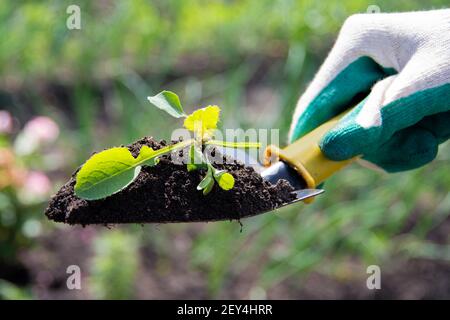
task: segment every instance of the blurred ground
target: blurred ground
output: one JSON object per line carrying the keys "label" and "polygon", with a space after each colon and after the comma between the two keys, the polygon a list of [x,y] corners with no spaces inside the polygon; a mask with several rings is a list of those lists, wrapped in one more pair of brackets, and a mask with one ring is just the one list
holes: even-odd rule
{"label": "blurred ground", "polygon": [[[66,7],[74,1],[25,1],[0,3],[0,33],[7,35],[0,45],[0,298],[119,298],[396,298],[450,298],[450,198],[449,143],[442,145],[437,160],[421,169],[392,175],[384,175],[355,165],[327,181],[325,194],[311,205],[297,205],[269,214],[245,220],[242,234],[237,223],[222,222],[211,224],[103,227],[66,227],[46,221],[43,210],[49,197],[92,152],[109,146],[126,144],[148,134],[166,140],[176,125],[169,117],[149,106],[145,98],[165,88],[177,92],[187,110],[210,103],[223,107],[223,128],[279,128],[281,138],[285,140],[296,100],[311,79],[332,45],[340,26],[347,16],[376,7],[385,12],[439,8],[449,4],[444,1],[308,1],[213,1],[189,0],[113,2],[115,1],[78,1],[82,15],[82,30],[66,29]],[[373,264],[380,266],[382,273],[382,290],[374,291],[366,289],[366,267]],[[82,273],[82,291],[68,291],[66,267],[73,264],[80,266]]]}
{"label": "blurred ground", "polygon": [[[220,294],[215,298],[232,299],[267,298],[272,299],[441,299],[450,297],[450,264],[446,262],[419,258],[388,262],[382,270],[382,290],[368,290],[366,286],[365,268],[355,260],[345,262],[345,267],[357,276],[335,278],[314,271],[301,277],[289,277],[267,290],[258,287],[258,276],[260,265],[266,263],[268,259],[262,259],[258,265],[252,265],[245,269],[228,275]],[[190,232],[178,235],[167,249],[170,254],[163,263],[154,248],[150,245],[143,246],[139,251],[140,262],[136,274],[137,281],[132,285],[132,297],[138,299],[206,299],[211,297],[206,280],[201,271],[189,267],[189,256],[195,234],[202,228],[198,225],[189,228]],[[31,273],[30,277],[36,297],[43,299],[62,299],[89,298],[93,295],[86,290],[67,290],[66,285],[67,275],[61,265],[77,264],[84,270],[88,269],[88,262],[94,259],[92,247],[96,228],[89,227],[84,229],[80,228],[64,229],[54,232],[51,236],[40,239],[41,247],[37,250],[25,252],[20,259]],[[82,283],[82,288],[89,287],[89,279]],[[430,236],[435,236],[440,232],[433,232]],[[450,226],[450,218],[445,224]],[[161,267],[161,263],[167,267]]]}

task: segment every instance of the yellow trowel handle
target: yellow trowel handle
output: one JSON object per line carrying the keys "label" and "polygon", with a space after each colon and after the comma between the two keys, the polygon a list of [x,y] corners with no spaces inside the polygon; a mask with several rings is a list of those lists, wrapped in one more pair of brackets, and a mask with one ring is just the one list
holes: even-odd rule
{"label": "yellow trowel handle", "polygon": [[313,189],[332,175],[357,159],[358,157],[343,161],[334,161],[327,158],[322,152],[319,147],[319,143],[322,138],[330,129],[334,127],[337,123],[347,112],[344,112],[323,124],[283,149],[280,149],[273,145],[268,146],[265,151],[265,164],[268,165],[275,159],[281,160],[295,169],[303,178],[306,183],[307,187]]}

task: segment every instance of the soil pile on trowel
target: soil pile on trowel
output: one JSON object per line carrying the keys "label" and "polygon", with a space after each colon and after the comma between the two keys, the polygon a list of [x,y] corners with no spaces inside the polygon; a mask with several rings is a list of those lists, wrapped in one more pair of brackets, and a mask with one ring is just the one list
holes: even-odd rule
{"label": "soil pile on trowel", "polygon": [[[227,159],[223,164],[216,164],[217,169],[225,169],[235,177],[235,186],[231,190],[225,191],[215,185],[212,191],[205,196],[196,188],[205,174],[204,170],[187,171],[186,165],[176,164],[170,161],[170,155],[162,156],[158,165],[152,167],[144,166],[136,180],[120,192],[101,200],[89,201],[77,197],[74,193],[74,187],[76,180],[76,171],[72,176],[70,180],[53,196],[45,213],[49,219],[70,224],[81,224],[152,223],[210,221],[239,219],[276,208],[295,199],[292,186],[286,180],[280,180],[275,186],[263,179],[252,167],[248,167],[234,160]],[[131,153],[136,157],[142,145],[146,145],[154,149],[158,149],[166,145],[165,141],[158,142],[151,138],[147,137],[127,146]]]}

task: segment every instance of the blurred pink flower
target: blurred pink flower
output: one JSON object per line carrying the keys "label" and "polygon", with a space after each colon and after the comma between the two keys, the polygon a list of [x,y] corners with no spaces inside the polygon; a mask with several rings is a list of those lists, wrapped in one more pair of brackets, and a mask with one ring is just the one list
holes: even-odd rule
{"label": "blurred pink flower", "polygon": [[37,171],[31,171],[26,175],[25,181],[23,185],[22,192],[28,197],[35,197],[37,198],[46,196],[50,193],[51,189],[51,183],[49,179],[43,172]]}
{"label": "blurred pink flower", "polygon": [[13,120],[11,115],[9,112],[2,110],[0,110],[0,134],[5,133],[11,133],[11,132],[13,128]]}
{"label": "blurred pink flower", "polygon": [[47,117],[42,116],[38,116],[29,121],[25,126],[16,139],[14,143],[14,147],[15,151],[18,155],[25,155],[30,154],[34,152],[42,146],[50,143],[56,140],[59,134],[59,128],[57,124],[51,119]]}
{"label": "blurred pink flower", "polygon": [[52,142],[56,140],[59,134],[59,128],[57,124],[51,119],[47,117],[43,116],[38,116],[29,121],[25,126],[22,132],[29,138],[35,139],[38,144]]}

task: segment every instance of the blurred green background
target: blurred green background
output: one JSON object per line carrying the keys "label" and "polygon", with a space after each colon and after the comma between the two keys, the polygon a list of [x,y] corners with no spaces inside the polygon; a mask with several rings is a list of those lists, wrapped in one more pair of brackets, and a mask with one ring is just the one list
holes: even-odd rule
{"label": "blurred green background", "polygon": [[[237,222],[195,224],[104,227],[69,227],[48,222],[42,212],[50,196],[92,152],[110,146],[129,143],[145,135],[166,139],[178,124],[148,104],[146,97],[165,89],[177,91],[188,111],[211,102],[223,107],[223,126],[228,128],[280,128],[281,139],[285,141],[296,102],[331,47],[341,24],[351,14],[380,10],[384,12],[442,8],[448,1],[413,0],[395,1],[316,1],[272,0],[214,1],[188,0],[120,1],[0,1],[0,152],[0,298],[119,298],[450,298],[450,195],[449,144],[444,144],[437,159],[425,168],[387,176],[355,165],[327,181],[325,194],[311,205],[296,205],[268,214],[244,220],[242,233]],[[380,265],[382,273],[382,290],[368,290],[366,268],[371,264]],[[68,265],[79,265],[82,271],[82,290],[67,290]],[[68,30],[66,7],[73,3],[81,8],[81,30]]]}

